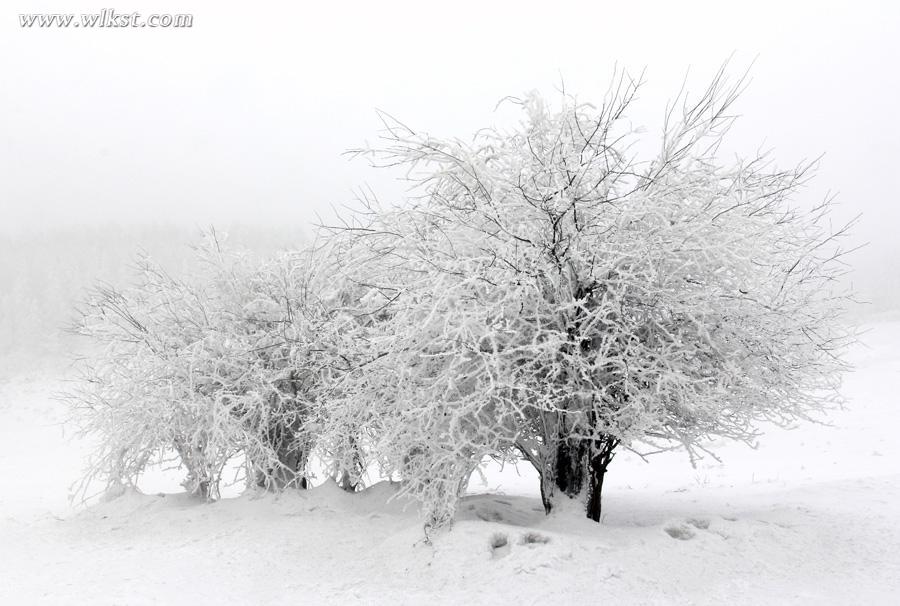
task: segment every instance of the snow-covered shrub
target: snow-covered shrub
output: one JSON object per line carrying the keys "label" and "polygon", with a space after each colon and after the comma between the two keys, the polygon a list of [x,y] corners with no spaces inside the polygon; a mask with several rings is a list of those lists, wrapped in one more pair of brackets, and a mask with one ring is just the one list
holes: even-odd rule
{"label": "snow-covered shrub", "polygon": [[359,286],[347,280],[340,270],[341,257],[336,248],[326,245],[314,252],[312,257],[323,278],[318,290],[319,296],[316,311],[320,318],[315,339],[321,379],[314,422],[316,428],[317,462],[324,467],[326,474],[332,478],[346,491],[353,492],[365,486],[367,469],[374,460],[372,443],[377,433],[377,426],[372,423],[373,416],[352,397],[353,387],[361,388],[352,381],[354,371],[375,360],[369,357],[376,348],[368,338],[371,324],[384,320],[376,314],[361,311],[358,304]]}
{"label": "snow-covered shrub", "polygon": [[[394,284],[404,284],[406,289],[415,277],[400,266],[372,262],[370,245],[377,247],[378,234],[348,225],[332,235],[326,256],[339,296],[340,334],[344,343],[333,346],[347,355],[344,371],[328,392],[327,412],[321,416],[320,443],[337,470],[341,470],[350,486],[359,483],[365,470],[377,466],[379,476],[401,480],[401,493],[411,494],[422,502],[429,526],[441,526],[452,519],[457,499],[475,465],[488,455],[512,454],[513,441],[508,439],[504,450],[498,447],[497,435],[515,436],[515,419],[499,419],[491,399],[487,373],[479,372],[482,359],[446,358],[443,341],[446,315],[441,307],[425,314],[422,307],[406,303]],[[444,284],[443,273],[418,272],[418,279]]]}
{"label": "snow-covered shrub", "polygon": [[96,288],[82,306],[75,331],[103,344],[101,353],[84,361],[85,382],[70,396],[86,433],[95,435],[98,446],[88,480],[98,476],[112,483],[133,483],[148,466],[175,459],[188,470],[187,489],[208,498],[216,498],[227,461],[242,455],[246,472],[245,481],[267,487],[306,486],[306,464],[315,439],[309,423],[322,376],[317,338],[319,313],[310,285],[313,279],[306,254],[285,254],[262,262],[246,254],[222,251],[213,233],[206,243],[197,249],[200,269],[188,279],[175,279],[148,258],[138,259],[136,285],[122,290],[104,286]]}
{"label": "snow-covered shrub", "polygon": [[383,318],[360,327],[360,340],[369,349],[364,362],[344,379],[340,418],[358,415],[369,429],[372,449],[389,473],[401,475],[406,490],[422,500],[433,524],[445,524],[452,516],[461,480],[484,455],[525,457],[540,472],[544,506],[549,513],[558,494],[583,498],[588,516],[599,521],[602,481],[616,448],[685,448],[692,458],[705,451],[705,439],[718,436],[751,442],[761,421],[787,423],[819,412],[838,400],[842,348],[852,336],[840,321],[846,294],[832,291],[843,268],[840,240],[846,228],[833,230],[829,222],[830,199],[807,211],[791,200],[811,176],[812,164],[780,170],[764,156],[728,161],[716,152],[733,118],[729,112],[743,84],[729,86],[722,72],[698,99],[679,98],[669,107],[659,151],[642,160],[633,155],[638,136],[624,116],[640,85],[622,74],[598,108],[564,95],[559,109],[551,109],[536,93],[516,101],[525,115],[518,127],[508,132],[481,130],[471,142],[434,138],[386,117],[381,145],[358,151],[380,166],[403,166],[417,190],[407,202],[387,207],[375,202],[331,231],[344,257],[339,267],[359,289],[358,314]]}

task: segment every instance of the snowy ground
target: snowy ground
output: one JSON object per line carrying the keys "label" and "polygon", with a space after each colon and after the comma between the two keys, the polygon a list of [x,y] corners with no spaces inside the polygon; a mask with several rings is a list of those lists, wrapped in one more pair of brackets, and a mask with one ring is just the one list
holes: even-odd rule
{"label": "snowy ground", "polygon": [[302,494],[229,499],[202,505],[180,495],[128,494],[111,501],[73,510],[67,502],[69,484],[79,476],[86,446],[65,436],[62,407],[49,397],[63,386],[58,376],[42,371],[0,377],[0,604],[424,604],[764,604],[894,604],[900,589],[900,442],[895,437],[900,415],[900,321],[874,324],[851,358],[859,369],[847,378],[848,408],[831,416],[832,427],[810,425],[767,433],[757,451],[725,443],[718,450],[725,462],[705,461],[694,470],[680,454],[659,455],[648,464],[621,453],[608,476],[602,525],[591,524],[573,510],[545,518],[534,490],[534,477],[524,469],[488,470],[486,485],[474,479],[468,496],[452,530],[438,534],[427,544],[414,511],[387,499],[394,489],[385,483],[358,495],[348,495],[327,484]]}

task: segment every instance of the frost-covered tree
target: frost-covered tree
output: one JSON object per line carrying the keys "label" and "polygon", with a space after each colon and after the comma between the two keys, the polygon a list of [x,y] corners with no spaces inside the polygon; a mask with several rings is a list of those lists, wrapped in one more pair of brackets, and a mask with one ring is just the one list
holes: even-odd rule
{"label": "frost-covered tree", "polygon": [[262,262],[240,252],[223,251],[213,232],[198,250],[198,269],[187,279],[175,279],[147,257],[137,262],[136,284],[129,288],[97,287],[82,304],[74,332],[91,338],[103,348],[84,362],[85,380],[70,396],[85,432],[94,436],[98,447],[87,480],[99,477],[113,484],[132,484],[148,466],[174,459],[187,469],[186,488],[206,498],[216,498],[225,464],[243,456],[247,483],[268,487],[307,486],[307,461],[314,443],[313,420],[317,395],[330,371],[318,341],[327,322],[315,294],[314,273],[305,254],[285,254]]}
{"label": "frost-covered tree", "polygon": [[681,95],[668,107],[657,151],[640,157],[646,141],[625,117],[641,83],[620,74],[599,107],[563,95],[558,108],[549,107],[537,93],[513,100],[524,114],[516,129],[480,131],[471,141],[430,137],[386,116],[380,144],[358,151],[378,166],[403,167],[413,187],[409,200],[387,207],[369,199],[364,210],[332,228],[344,277],[358,288],[357,315],[381,319],[357,325],[366,361],[343,379],[342,418],[359,415],[384,469],[404,479],[405,489],[423,500],[432,525],[451,520],[461,484],[486,454],[502,458],[524,457],[540,472],[542,500],[548,513],[560,495],[583,498],[588,518],[600,520],[603,478],[618,448],[642,451],[683,447],[693,459],[704,452],[707,438],[721,437],[753,442],[760,422],[790,423],[822,411],[838,401],[842,348],[852,336],[840,321],[847,294],[838,291],[838,279],[844,271],[840,241],[847,228],[833,229],[829,221],[830,199],[813,208],[802,208],[794,197],[812,175],[812,163],[780,170],[766,154],[729,160],[717,151],[734,118],[729,112],[744,84],[729,84],[723,70],[697,99]]}

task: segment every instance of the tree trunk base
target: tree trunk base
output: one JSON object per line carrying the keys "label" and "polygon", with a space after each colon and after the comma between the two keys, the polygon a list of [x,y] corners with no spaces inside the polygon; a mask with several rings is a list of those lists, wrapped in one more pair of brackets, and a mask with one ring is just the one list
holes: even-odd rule
{"label": "tree trunk base", "polygon": [[571,498],[584,497],[586,517],[597,522],[601,521],[602,507],[602,491],[605,474],[619,441],[609,436],[596,439],[576,439],[560,440],[555,453],[554,464],[541,475],[541,497],[546,515],[552,511],[554,497],[558,492]]}

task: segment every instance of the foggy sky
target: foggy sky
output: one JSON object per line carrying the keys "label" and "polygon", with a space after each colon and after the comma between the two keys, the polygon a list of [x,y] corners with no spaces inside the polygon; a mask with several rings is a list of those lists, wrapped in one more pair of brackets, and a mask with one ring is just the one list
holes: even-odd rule
{"label": "foggy sky", "polygon": [[168,222],[190,224],[307,224],[316,214],[352,199],[354,189],[368,183],[385,199],[400,192],[398,186],[360,161],[350,161],[340,153],[375,138],[379,125],[373,109],[384,109],[412,126],[437,134],[464,137],[499,120],[493,109],[500,98],[537,88],[551,95],[560,82],[584,100],[600,100],[616,63],[638,73],[646,66],[647,84],[631,116],[637,124],[658,125],[667,100],[676,94],[689,67],[688,88],[698,92],[729,55],[736,75],[754,61],[752,82],[736,108],[743,116],[732,133],[730,150],[750,155],[763,143],[783,166],[825,153],[817,179],[804,195],[821,199],[829,190],[840,192],[839,221],[864,213],[853,240],[871,244],[853,257],[860,292],[880,309],[900,303],[900,252],[897,163],[900,158],[900,10],[895,2],[558,2],[441,2],[240,3],[183,1],[110,6],[123,12],[194,13],[192,29],[20,29],[19,12],[95,12],[107,5],[79,1],[3,4],[0,20],[0,234],[110,223]]}

